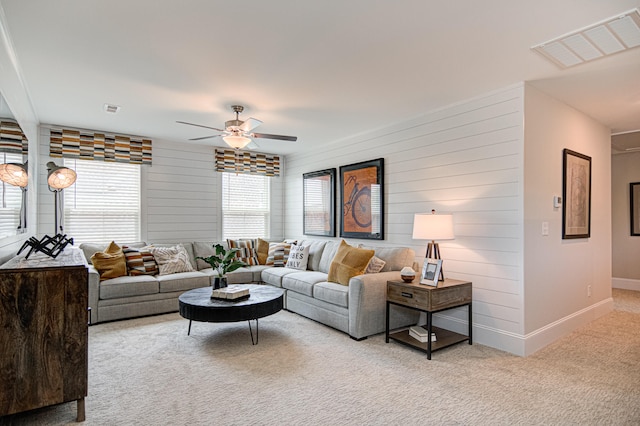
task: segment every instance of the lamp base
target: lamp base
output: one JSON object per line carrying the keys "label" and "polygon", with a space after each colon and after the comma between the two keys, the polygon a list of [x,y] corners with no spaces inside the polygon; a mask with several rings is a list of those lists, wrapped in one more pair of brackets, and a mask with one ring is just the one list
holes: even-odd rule
{"label": "lamp base", "polygon": [[[439,259],[441,260],[439,245],[434,241],[432,241],[428,243],[426,254],[426,258],[430,258],[438,260]],[[438,281],[443,281],[445,280],[443,271],[443,267],[441,267]]]}

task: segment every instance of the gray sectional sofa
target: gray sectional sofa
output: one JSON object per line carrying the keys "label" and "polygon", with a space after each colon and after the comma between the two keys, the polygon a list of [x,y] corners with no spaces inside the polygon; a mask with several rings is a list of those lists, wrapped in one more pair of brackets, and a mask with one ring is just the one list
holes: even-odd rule
{"label": "gray sectional sofa", "polygon": [[[351,278],[348,286],[327,281],[330,266],[341,240],[319,240],[303,240],[298,243],[311,246],[307,270],[259,265],[243,267],[227,275],[229,284],[242,283],[257,283],[279,287],[285,289],[285,308],[289,310],[349,334],[355,340],[385,331],[386,286],[387,280],[400,279],[400,270],[406,266],[414,266],[415,253],[412,249],[404,247],[365,247],[375,250],[375,256],[387,262],[379,273],[365,274]],[[212,242],[180,242],[186,249],[194,271],[163,275],[126,276],[100,281],[99,273],[91,264],[90,258],[95,252],[104,250],[106,245],[85,244],[79,245],[89,264],[89,302],[92,323],[178,311],[177,297],[182,293],[193,288],[209,286],[216,273],[203,260],[196,260],[197,256],[206,257],[213,253]],[[417,323],[417,314],[410,310],[394,309],[392,327],[398,327]],[[126,244],[132,247],[143,247],[144,243]],[[171,246],[176,244],[162,243],[154,246]]]}

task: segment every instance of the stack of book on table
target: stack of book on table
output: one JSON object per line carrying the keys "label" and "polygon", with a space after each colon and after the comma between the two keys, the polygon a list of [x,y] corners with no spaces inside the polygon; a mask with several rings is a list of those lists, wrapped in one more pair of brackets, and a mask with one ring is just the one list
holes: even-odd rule
{"label": "stack of book on table", "polygon": [[[421,342],[425,343],[428,342],[429,335],[427,330],[424,328],[420,326],[414,326],[410,327],[409,332],[410,336],[416,339]],[[435,342],[436,340],[436,335],[432,331],[431,336],[431,342]]]}
{"label": "stack of book on table", "polygon": [[212,290],[211,298],[219,299],[232,300],[249,297],[249,289],[245,287],[238,285],[231,285],[226,287]]}

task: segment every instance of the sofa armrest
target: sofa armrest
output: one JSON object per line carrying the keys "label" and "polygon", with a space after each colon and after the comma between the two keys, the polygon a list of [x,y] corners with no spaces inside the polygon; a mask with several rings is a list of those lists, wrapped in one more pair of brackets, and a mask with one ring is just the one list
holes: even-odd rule
{"label": "sofa armrest", "polygon": [[[361,339],[374,334],[380,333],[385,331],[387,289],[387,280],[401,280],[400,271],[390,271],[373,274],[366,274],[357,276],[350,279],[349,286],[349,335],[356,339]],[[419,317],[419,312],[401,309],[398,316],[394,314],[392,323],[393,328],[416,323]]]}
{"label": "sofa armrest", "polygon": [[92,325],[98,322],[98,309],[99,291],[100,277],[99,273],[96,268],[92,265],[88,265],[88,304],[91,309],[91,313],[90,316]]}

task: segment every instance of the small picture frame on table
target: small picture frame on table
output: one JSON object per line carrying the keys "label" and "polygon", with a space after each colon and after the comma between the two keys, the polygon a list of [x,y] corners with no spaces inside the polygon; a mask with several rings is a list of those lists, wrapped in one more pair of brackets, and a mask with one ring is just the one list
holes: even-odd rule
{"label": "small picture frame on table", "polygon": [[442,264],[442,260],[438,259],[426,258],[423,265],[421,279],[420,284],[432,286],[437,286],[439,281]]}

